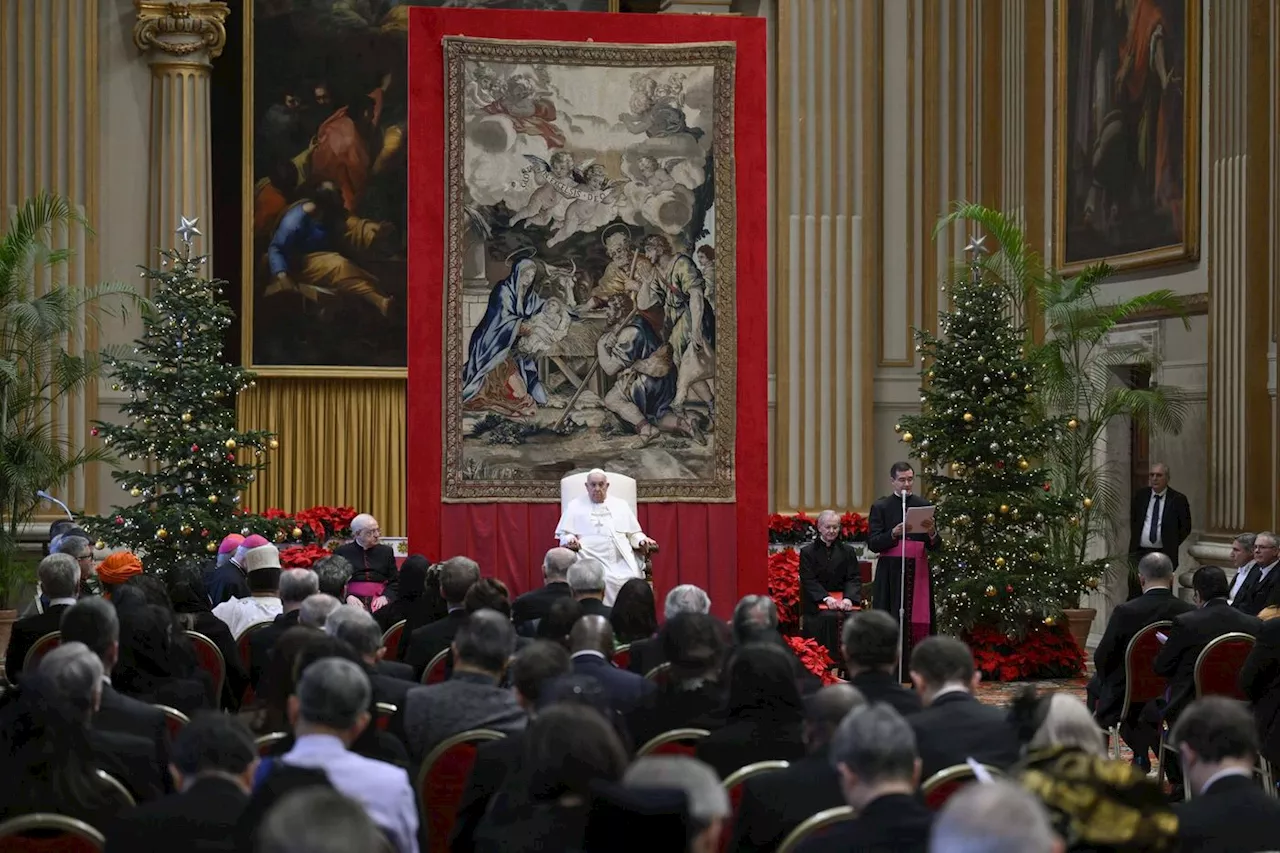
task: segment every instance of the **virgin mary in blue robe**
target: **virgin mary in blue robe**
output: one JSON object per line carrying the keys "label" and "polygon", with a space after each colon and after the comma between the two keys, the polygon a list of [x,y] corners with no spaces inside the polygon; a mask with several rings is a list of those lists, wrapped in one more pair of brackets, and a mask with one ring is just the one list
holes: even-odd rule
{"label": "virgin mary in blue robe", "polygon": [[510,357],[524,382],[529,394],[538,405],[545,405],[548,399],[532,357],[513,353],[521,321],[531,319],[545,306],[545,300],[532,289],[536,271],[536,262],[524,257],[515,263],[507,277],[496,285],[490,295],[485,315],[472,334],[468,346],[468,356],[463,375],[463,402],[469,401],[481,391],[486,376]]}

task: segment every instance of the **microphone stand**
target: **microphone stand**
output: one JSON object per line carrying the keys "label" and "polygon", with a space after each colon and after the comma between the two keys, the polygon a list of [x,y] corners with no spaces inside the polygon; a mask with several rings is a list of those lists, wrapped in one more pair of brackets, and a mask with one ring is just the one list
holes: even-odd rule
{"label": "microphone stand", "polygon": [[905,638],[905,583],[906,565],[905,544],[907,537],[906,519],[907,505],[907,493],[904,489],[901,494],[902,518],[902,533],[900,541],[900,564],[898,621],[899,627],[899,684],[904,683],[905,668],[906,664],[903,653]]}

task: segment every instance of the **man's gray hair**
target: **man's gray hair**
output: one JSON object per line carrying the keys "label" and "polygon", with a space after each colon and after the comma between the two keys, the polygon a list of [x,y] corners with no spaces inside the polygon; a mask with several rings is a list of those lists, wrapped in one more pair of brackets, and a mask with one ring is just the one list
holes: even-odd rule
{"label": "man's gray hair", "polygon": [[836,520],[838,522],[840,518],[840,513],[830,509],[827,509],[820,512],[815,519],[815,525],[821,525],[826,517]]}
{"label": "man's gray hair", "polygon": [[318,629],[324,628],[329,615],[342,606],[341,602],[334,597],[323,593],[318,593],[308,597],[302,602],[299,614],[299,623],[305,626]]}
{"label": "man's gray hair", "polygon": [[50,549],[51,554],[64,554],[76,559],[85,551],[91,551],[91,544],[89,538],[73,534],[61,535],[51,544]]}
{"label": "man's gray hair", "polygon": [[357,535],[367,529],[378,525],[373,515],[366,513],[361,513],[352,518],[349,526],[353,535]]}
{"label": "man's gray hair", "polygon": [[42,559],[37,568],[37,574],[42,590],[50,599],[69,598],[75,595],[80,582],[80,572],[77,560],[70,553],[54,553]]}
{"label": "man's gray hair", "polygon": [[932,830],[929,848],[930,853],[1048,853],[1056,849],[1056,837],[1051,827],[1047,811],[1035,796],[1017,784],[1004,780],[998,780],[990,783],[969,785],[952,796],[936,819]]}
{"label": "man's gray hair", "polygon": [[578,554],[570,549],[561,547],[556,547],[547,551],[543,563],[544,577],[548,580],[555,580],[564,581],[570,567],[578,560]]}
{"label": "man's gray hair", "polygon": [[361,713],[368,710],[372,696],[369,678],[359,665],[349,660],[331,657],[318,660],[305,667],[295,691],[299,701],[299,715],[303,721],[337,730],[346,730],[355,725]]}
{"label": "man's gray hair", "polygon": [[768,595],[745,595],[735,606],[732,621],[732,627],[735,643],[740,645],[749,641],[758,640],[763,636],[776,631],[779,623],[776,605]]}
{"label": "man's gray hair", "polygon": [[710,611],[711,602],[707,593],[698,586],[691,584],[681,584],[670,590],[665,598],[664,607],[664,620],[670,620],[680,613],[694,613],[705,614]]}
{"label": "man's gray hair", "polygon": [[833,736],[829,752],[829,759],[833,767],[845,766],[865,784],[888,782],[912,782],[915,774],[915,763],[918,757],[916,739],[912,728],[898,712],[888,705],[878,703],[854,709],[843,720]]}
{"label": "man's gray hair", "polygon": [[464,624],[460,626],[454,640],[457,663],[468,664],[487,672],[501,672],[515,651],[516,636],[514,628],[508,618],[495,610],[485,608],[473,612]]}
{"label": "man's gray hair", "polygon": [[689,818],[701,828],[708,826],[715,820],[727,818],[731,812],[728,796],[716,771],[703,762],[688,756],[655,755],[638,758],[625,772],[622,782],[625,787],[633,789],[658,789],[683,791],[687,797]]}
{"label": "man's gray hair", "polygon": [[1154,469],[1161,469],[1167,479],[1171,477],[1171,470],[1167,463],[1157,461],[1149,464],[1149,472]]}
{"label": "man's gray hair", "polygon": [[341,605],[330,614],[324,626],[325,633],[349,644],[361,656],[375,655],[382,646],[382,631],[375,619],[361,607],[353,605]]}
{"label": "man's gray hair", "polygon": [[1140,576],[1149,580],[1160,581],[1172,579],[1174,567],[1172,560],[1162,552],[1153,552],[1145,555],[1138,562],[1138,572]]}
{"label": "man's gray hair", "polygon": [[338,598],[344,594],[346,585],[350,580],[353,574],[353,568],[350,562],[343,556],[336,554],[332,554],[317,561],[311,566],[311,570],[316,573],[318,580],[318,590]]}
{"label": "man's gray hair", "polygon": [[388,849],[387,838],[369,817],[364,806],[329,787],[314,786],[297,790],[285,796],[267,812],[256,835],[255,853],[348,853],[352,851],[373,851]]}
{"label": "man's gray hair", "polygon": [[1067,693],[1055,693],[1046,700],[1049,704],[1046,716],[1028,744],[1028,749],[1037,750],[1055,747],[1070,747],[1079,749],[1091,755],[1101,758],[1106,756],[1106,743],[1104,735],[1081,699]]}
{"label": "man's gray hair", "polygon": [[573,594],[584,593],[602,592],[606,589],[605,568],[603,564],[593,558],[587,557],[581,557],[568,569],[567,579]]}
{"label": "man's gray hair", "polygon": [[36,674],[45,686],[45,694],[47,698],[63,703],[85,714],[92,714],[95,693],[100,691],[104,669],[100,658],[82,642],[69,642],[61,645],[47,653],[39,662]]}
{"label": "man's gray hair", "polygon": [[1254,533],[1245,532],[1234,537],[1233,542],[1237,543],[1245,550],[1251,552],[1256,541],[1256,537]]}
{"label": "man's gray hair", "polygon": [[1269,531],[1264,531],[1257,534],[1255,538],[1255,546],[1258,540],[1266,538],[1271,543],[1271,547],[1275,547],[1280,544],[1280,540],[1277,539],[1277,535],[1273,532]]}
{"label": "man's gray hair", "polygon": [[279,581],[278,593],[282,604],[299,604],[319,591],[319,577],[312,569],[296,568],[282,571]]}

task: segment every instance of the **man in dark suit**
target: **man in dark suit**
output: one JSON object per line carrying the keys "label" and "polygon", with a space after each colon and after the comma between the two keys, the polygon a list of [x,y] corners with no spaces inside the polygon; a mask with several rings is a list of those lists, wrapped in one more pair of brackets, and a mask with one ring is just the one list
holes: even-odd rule
{"label": "man in dark suit", "polygon": [[1255,645],[1241,670],[1239,680],[1241,689],[1251,702],[1261,745],[1261,752],[1273,765],[1280,766],[1280,619],[1271,619],[1264,622],[1257,636]]}
{"label": "man in dark suit", "polygon": [[[1169,487],[1169,470],[1167,464],[1151,463],[1149,470],[1149,486],[1138,490],[1132,498],[1130,512],[1130,556],[1135,563],[1149,553],[1162,553],[1168,556],[1176,570],[1179,560],[1179,548],[1191,531],[1192,523],[1188,499],[1185,495]],[[1131,582],[1130,598],[1140,594]]]}
{"label": "man in dark suit", "polygon": [[[664,603],[664,623],[668,624],[678,615],[687,613],[698,614],[709,614],[711,604],[710,599],[705,591],[693,584],[679,584],[667,593]],[[634,641],[630,645],[630,659],[628,665],[629,670],[643,676],[668,660],[663,650],[664,645],[661,630],[652,637]]]}
{"label": "man in dark suit", "polygon": [[569,549],[555,546],[546,553],[542,566],[544,586],[519,596],[512,603],[512,619],[518,628],[545,617],[551,606],[557,599],[571,596],[572,592],[567,581],[568,568],[577,560],[577,554]]}
{"label": "man in dark suit", "polygon": [[378,521],[371,514],[361,513],[351,520],[351,529],[354,540],[335,549],[334,554],[347,560],[354,571],[348,583],[349,593],[365,600],[376,611],[396,595],[399,571],[394,552],[390,546],[380,543],[381,530]]}
{"label": "man in dark suit", "polygon": [[1141,720],[1142,704],[1131,707],[1127,720],[1120,720],[1126,686],[1125,673],[1125,656],[1130,641],[1139,631],[1155,622],[1170,620],[1193,609],[1193,605],[1175,597],[1172,592],[1173,564],[1167,555],[1157,553],[1144,556],[1137,565],[1143,595],[1115,607],[1094,654],[1095,673],[1086,691],[1096,720],[1104,727],[1121,724],[1120,735],[1134,751],[1134,763],[1145,769],[1150,769],[1149,753],[1158,748],[1159,732],[1151,725]]}
{"label": "man in dark suit", "polygon": [[1194,668],[1198,656],[1211,641],[1222,635],[1235,632],[1256,636],[1263,624],[1258,618],[1239,611],[1227,604],[1228,585],[1224,571],[1217,566],[1203,566],[1195,572],[1192,579],[1198,608],[1175,617],[1166,641],[1155,659],[1154,672],[1169,679],[1168,703],[1162,717],[1172,725],[1195,697]]}
{"label": "man in dark suit", "polygon": [[185,726],[174,741],[172,771],[178,793],[127,812],[108,830],[106,850],[110,853],[131,853],[135,851],[168,849],[175,839],[181,839],[184,848],[204,853],[235,850],[235,830],[247,803],[257,757],[251,733],[237,717],[219,713],[200,713]]}
{"label": "man in dark suit", "polygon": [[788,768],[754,777],[744,783],[728,850],[738,853],[767,853],[776,849],[789,832],[814,813],[845,805],[836,770],[828,760],[828,749],[833,735],[849,712],[868,703],[860,692],[846,684],[837,684],[823,688],[807,699],[804,733],[807,756],[791,763]]}
{"label": "man in dark suit", "polygon": [[568,569],[567,579],[573,595],[582,607],[583,615],[593,615],[602,617],[607,620],[611,614],[611,607],[605,605],[603,600],[606,589],[606,574],[604,565],[598,561],[588,557],[581,557]]}
{"label": "man in dark suit", "polygon": [[283,611],[268,625],[254,632],[249,638],[251,665],[250,677],[255,690],[259,688],[259,681],[269,662],[272,650],[279,639],[288,629],[298,625],[303,601],[310,596],[319,593],[318,578],[315,572],[308,569],[292,569],[281,572],[279,584],[279,595]]}
{"label": "man in dark suit", "polygon": [[1279,603],[1277,590],[1280,590],[1280,550],[1276,534],[1268,531],[1256,535],[1253,549],[1254,563],[1236,595],[1233,606],[1247,614],[1256,616],[1266,607]]}
{"label": "man in dark suit", "polygon": [[469,558],[458,556],[445,561],[440,567],[439,580],[441,593],[448,607],[448,612],[445,617],[415,630],[406,642],[402,640],[401,649],[405,651],[403,661],[413,667],[415,680],[420,679],[425,668],[435,656],[449,647],[458,630],[468,620],[464,602],[468,591],[479,580],[480,572],[478,564]]}
{"label": "man in dark suit", "polygon": [[395,677],[378,671],[386,650],[382,643],[382,632],[374,617],[358,605],[343,605],[333,612],[326,621],[324,630],[326,634],[347,643],[359,656],[370,682],[374,702],[395,705],[397,710],[390,720],[388,731],[403,739],[406,698],[409,691],[417,685],[412,679],[412,669],[406,665],[394,664],[407,670],[408,678]]}
{"label": "man in dark suit", "polygon": [[724,703],[725,694],[719,678],[727,643],[722,635],[719,621],[706,613],[677,613],[665,623],[659,635],[665,661],[671,664],[665,680],[654,691],[648,692],[627,716],[627,727],[637,748],[666,731],[687,727],[714,729],[721,723],[718,714]]}
{"label": "man in dark suit", "polygon": [[[840,657],[840,611],[850,611],[861,604],[861,579],[858,553],[850,544],[840,540],[840,515],[832,510],[825,510],[817,516],[818,538],[799,549],[799,574],[801,617],[805,635],[813,638],[826,647],[835,661]],[[838,593],[842,598],[835,598],[832,593]]]}
{"label": "man in dark suit", "polygon": [[[61,629],[63,643],[81,642],[100,659],[104,671],[102,691],[98,710],[94,717],[94,727],[139,737],[153,743],[159,775],[162,780],[168,780],[169,742],[166,717],[158,707],[120,694],[111,686],[110,675],[117,662],[119,650],[119,622],[114,606],[103,598],[92,597],[80,600],[62,614]],[[165,792],[171,789],[166,782]]]}
{"label": "man in dark suit", "polygon": [[[922,543],[928,550],[936,550],[942,542],[931,520],[923,532],[906,533],[904,524],[903,499],[905,495],[907,508],[929,506],[929,502],[912,493],[915,475],[912,466],[903,460],[892,464],[890,471],[893,494],[875,501],[869,512],[869,548],[881,556],[877,563],[874,581],[873,606],[897,617],[900,602],[904,609],[905,630],[903,637],[903,654],[909,660],[914,642],[911,629],[912,621],[927,621],[932,634],[934,622],[934,609],[931,578],[925,574],[929,614],[913,614],[913,594],[902,594],[903,562],[900,549],[903,536]],[[913,562],[909,562],[906,579],[910,590],[914,588]]]}
{"label": "man in dark suit", "polygon": [[604,690],[613,709],[624,715],[634,710],[644,696],[654,689],[654,683],[634,673],[615,667],[611,661],[614,639],[611,624],[604,618],[597,615],[584,615],[575,625],[570,633],[570,648],[574,674],[595,678]]}
{"label": "man in dark suit", "polygon": [[[854,809],[856,816],[801,845],[802,853],[825,853],[892,850],[898,853],[925,853],[929,848],[929,837],[933,815],[916,794],[916,790],[922,778],[922,760],[911,725],[894,710],[882,703],[854,709],[841,723],[832,740],[829,759],[835,766],[845,803]],[[931,638],[917,648],[917,653],[939,638]]]}
{"label": "man in dark suit", "polygon": [[1280,837],[1280,803],[1259,789],[1252,777],[1257,755],[1257,739],[1249,712],[1241,703],[1222,697],[1213,696],[1197,700],[1184,711],[1173,731],[1171,741],[1177,745],[1179,758],[1196,797],[1177,806],[1178,832],[1183,849],[1209,852],[1274,850]]}
{"label": "man in dark suit", "polygon": [[843,654],[849,676],[849,683],[860,691],[869,703],[884,701],[905,717],[920,711],[922,707],[919,696],[899,683],[897,676],[900,652],[897,621],[888,614],[877,610],[859,613],[850,617],[844,627]]}
{"label": "man in dark suit", "polygon": [[59,630],[62,613],[76,603],[76,594],[80,580],[79,565],[73,556],[62,553],[56,553],[43,558],[36,569],[42,591],[50,599],[44,611],[19,620],[14,623],[5,659],[6,670],[10,683],[16,683],[20,677],[27,653],[39,638],[49,633]]}
{"label": "man in dark suit", "polygon": [[970,758],[1003,769],[1012,766],[1020,757],[1020,745],[1003,709],[982,704],[973,694],[980,680],[969,647],[953,637],[930,637],[917,646],[910,660],[910,676],[925,708],[908,719],[914,732],[924,780],[946,768],[964,763]]}

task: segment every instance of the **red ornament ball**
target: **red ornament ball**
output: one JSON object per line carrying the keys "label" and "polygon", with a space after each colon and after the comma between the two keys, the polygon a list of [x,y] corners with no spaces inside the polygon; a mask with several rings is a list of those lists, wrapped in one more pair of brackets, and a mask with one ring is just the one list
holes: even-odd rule
{"label": "red ornament ball", "polygon": [[1047,480],[1043,485],[1043,487],[1044,491],[1049,492],[1051,489],[1051,483]]}
{"label": "red ornament ball", "polygon": [[235,460],[235,455],[230,453],[226,455],[226,461],[230,462],[234,462]]}
{"label": "red ornament ball", "polygon": [[997,461],[995,464],[997,469],[1003,469],[1004,465],[1003,461]]}
{"label": "red ornament ball", "polygon": [[191,452],[194,453],[199,452],[200,447],[196,444],[192,444],[190,448]]}
{"label": "red ornament ball", "polygon": [[203,537],[208,537],[209,535],[209,530],[207,529],[201,529],[200,534]]}
{"label": "red ornament ball", "polygon": [[121,516],[116,516],[113,522],[117,525],[123,525],[125,519]]}
{"label": "red ornament ball", "polygon": [[1012,585],[1007,585],[1006,588],[1006,592],[1011,594],[1012,592],[1013,594],[1014,589]]}
{"label": "red ornament ball", "polygon": [[99,428],[93,427],[90,432],[93,437],[97,437],[100,433]]}

